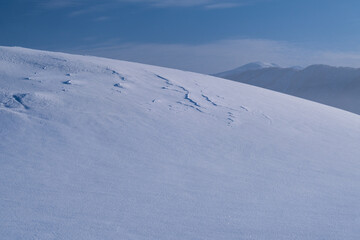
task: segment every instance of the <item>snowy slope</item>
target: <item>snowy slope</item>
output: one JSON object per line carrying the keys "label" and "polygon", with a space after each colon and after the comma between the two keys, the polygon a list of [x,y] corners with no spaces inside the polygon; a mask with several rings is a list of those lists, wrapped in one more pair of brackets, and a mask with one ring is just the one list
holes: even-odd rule
{"label": "snowy slope", "polygon": [[358,115],[298,98],[247,85],[200,74],[101,58],[1,47],[0,55],[0,235],[4,239],[218,239],[359,239],[360,235],[360,147],[360,119]]}
{"label": "snowy slope", "polygon": [[216,74],[217,76],[269,89],[311,100],[339,108],[355,113],[360,114],[360,69],[343,67],[333,67],[325,65],[313,65],[304,69],[298,68],[282,68],[278,67],[253,69],[237,72],[236,69],[228,72]]}

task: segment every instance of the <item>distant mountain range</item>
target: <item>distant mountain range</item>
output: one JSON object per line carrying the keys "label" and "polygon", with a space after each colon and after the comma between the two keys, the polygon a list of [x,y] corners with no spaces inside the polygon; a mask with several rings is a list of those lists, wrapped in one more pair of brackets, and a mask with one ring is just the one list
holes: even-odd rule
{"label": "distant mountain range", "polygon": [[280,66],[276,64],[272,63],[256,62],[252,62],[254,63],[249,63],[240,67],[227,71],[216,74],[215,75],[219,77],[225,77],[230,75],[239,74],[248,71],[263,69],[268,68],[280,68]]}
{"label": "distant mountain range", "polygon": [[232,70],[216,74],[215,76],[224,78],[264,88],[303,98],[339,108],[355,113],[360,114],[360,68],[336,67],[325,65],[312,65],[305,68],[295,67],[283,68],[275,64],[256,62],[250,63]]}

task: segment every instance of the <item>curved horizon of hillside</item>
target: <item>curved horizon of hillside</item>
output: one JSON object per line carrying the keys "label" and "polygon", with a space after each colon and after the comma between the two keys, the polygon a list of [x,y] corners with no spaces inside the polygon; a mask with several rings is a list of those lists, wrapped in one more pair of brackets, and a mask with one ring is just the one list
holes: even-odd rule
{"label": "curved horizon of hillside", "polygon": [[265,239],[269,240],[308,239],[340,239],[357,240],[360,236],[360,211],[357,203],[360,198],[360,119],[359,115],[299,98],[252,86],[206,75],[159,67],[102,58],[41,51],[19,48],[0,47],[0,236],[5,239],[77,239],[81,240],[104,239],[203,239]]}
{"label": "curved horizon of hillside", "polygon": [[298,68],[292,67],[288,68],[274,67],[263,67],[259,64],[257,68],[249,69],[247,64],[239,68],[214,75],[219,77],[268,89],[287,94],[317,102],[338,108],[358,114],[360,114],[360,68],[342,67],[337,67],[321,64],[311,65],[305,68]]}

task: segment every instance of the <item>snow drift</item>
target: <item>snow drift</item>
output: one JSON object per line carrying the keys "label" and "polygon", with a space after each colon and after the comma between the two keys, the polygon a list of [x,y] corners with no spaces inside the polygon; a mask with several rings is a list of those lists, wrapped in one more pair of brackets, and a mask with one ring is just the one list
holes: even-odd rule
{"label": "snow drift", "polygon": [[102,58],[55,53],[16,48],[0,47],[0,235],[6,239],[239,239],[360,239],[360,210],[358,206],[360,195],[360,116],[345,111],[256,87],[199,74]]}

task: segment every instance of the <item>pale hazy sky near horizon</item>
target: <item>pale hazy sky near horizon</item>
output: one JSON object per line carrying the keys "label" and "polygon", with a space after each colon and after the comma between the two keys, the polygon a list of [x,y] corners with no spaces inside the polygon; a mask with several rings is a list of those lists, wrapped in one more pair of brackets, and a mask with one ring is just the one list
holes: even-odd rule
{"label": "pale hazy sky near horizon", "polygon": [[360,18],[358,13],[360,2],[355,0],[225,0],[96,0],[0,0],[0,45],[11,46],[19,46],[46,50],[102,56],[206,73],[214,73],[233,68],[246,63],[256,61],[273,62],[283,66],[323,64],[360,67]]}

